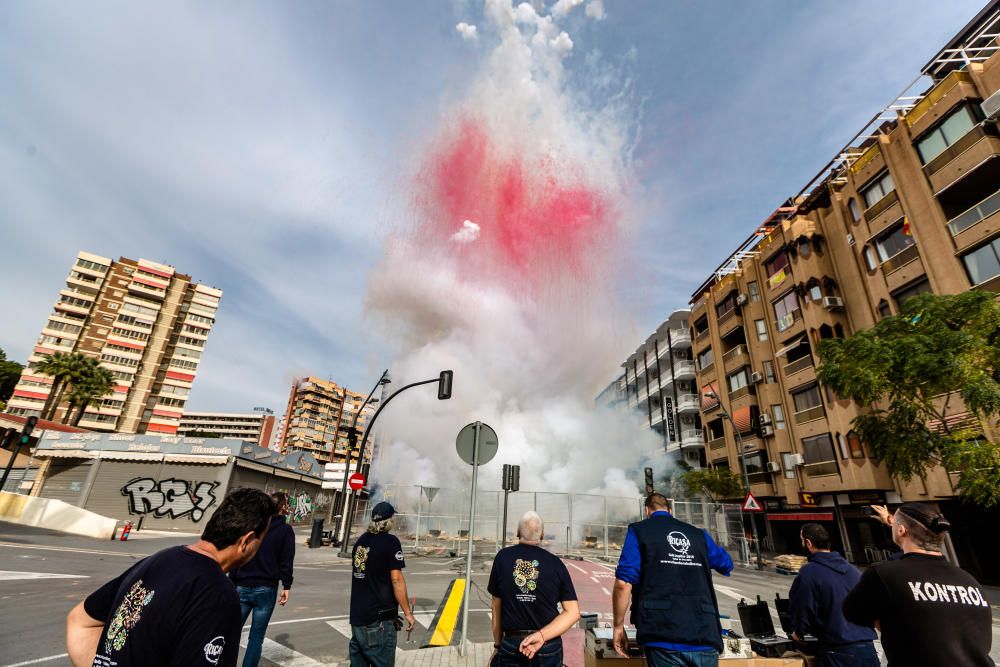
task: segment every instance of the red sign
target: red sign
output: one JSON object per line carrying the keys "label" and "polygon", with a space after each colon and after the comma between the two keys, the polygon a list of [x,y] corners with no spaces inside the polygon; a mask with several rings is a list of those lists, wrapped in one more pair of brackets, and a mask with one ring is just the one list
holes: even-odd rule
{"label": "red sign", "polygon": [[752,512],[764,512],[763,508],[753,494],[748,492],[745,500],[742,506],[743,511]]}
{"label": "red sign", "polygon": [[358,490],[362,489],[365,484],[365,478],[362,474],[358,473],[351,474],[348,479],[348,483],[349,487],[353,490]]}

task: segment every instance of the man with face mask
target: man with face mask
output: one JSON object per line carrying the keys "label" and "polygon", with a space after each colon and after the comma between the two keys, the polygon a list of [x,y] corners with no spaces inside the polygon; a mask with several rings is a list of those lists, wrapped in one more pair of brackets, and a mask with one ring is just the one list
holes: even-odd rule
{"label": "man with face mask", "polygon": [[903,556],[898,560],[875,563],[866,570],[855,587],[844,600],[843,610],[846,620],[863,625],[878,623],[889,667],[993,667],[995,662],[990,658],[992,617],[990,607],[977,581],[968,573],[946,560],[942,554],[943,533],[951,528],[948,520],[928,504],[907,503],[899,507],[891,519],[894,542],[903,549]]}
{"label": "man with face mask", "polygon": [[857,625],[846,620],[842,612],[843,600],[860,578],[860,573],[838,553],[832,552],[830,535],[824,527],[816,523],[808,523],[799,531],[802,545],[809,555],[809,563],[802,567],[792,585],[789,595],[793,639],[800,640],[808,633],[819,639],[816,667],[879,667],[879,661],[872,641],[877,637],[872,627]]}

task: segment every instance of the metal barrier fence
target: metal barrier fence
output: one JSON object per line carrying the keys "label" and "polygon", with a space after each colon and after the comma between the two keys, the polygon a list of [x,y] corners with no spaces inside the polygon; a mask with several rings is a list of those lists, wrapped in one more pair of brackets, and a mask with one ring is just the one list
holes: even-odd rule
{"label": "metal barrier fence", "polygon": [[[620,553],[628,525],[644,517],[643,498],[527,491],[510,493],[505,527],[503,520],[504,491],[477,491],[476,520],[472,532],[475,551],[482,554],[495,553],[506,539],[507,545],[515,543],[518,519],[528,510],[536,511],[543,519],[545,530],[543,546],[559,554],[616,559]],[[372,497],[358,504],[351,539],[352,543],[367,527],[372,505],[383,500],[391,502],[396,509],[393,533],[397,535],[406,550],[425,552],[454,552],[456,556],[465,551],[469,532],[469,489],[443,488],[419,486],[388,485],[380,487]],[[673,501],[673,510],[677,518],[708,530],[716,542],[737,558],[748,562],[748,548],[742,525],[742,514],[739,504],[715,504],[704,499]]]}

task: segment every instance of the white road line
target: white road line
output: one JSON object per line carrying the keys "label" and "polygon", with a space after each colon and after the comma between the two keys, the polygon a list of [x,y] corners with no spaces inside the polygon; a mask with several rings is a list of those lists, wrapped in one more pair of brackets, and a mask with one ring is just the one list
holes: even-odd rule
{"label": "white road line", "polygon": [[601,583],[597,578],[592,576],[591,579],[594,583],[599,585]]}
{"label": "white road line", "polygon": [[26,549],[45,550],[87,554],[135,557],[144,558],[151,554],[124,552],[116,552],[66,547],[35,545],[29,545],[6,542],[0,542],[0,547],[5,547]]}
{"label": "white road line", "polygon": [[340,619],[338,620],[333,620],[327,621],[327,624],[348,639],[352,638],[352,631],[350,623],[348,619]]}
{"label": "white road line", "polygon": [[611,594],[611,593],[606,587],[602,587],[602,590],[606,595],[610,596]]}
{"label": "white road line", "polygon": [[88,578],[90,576],[83,575],[79,575],[35,572],[15,571],[0,570],[0,581],[34,580],[43,579],[65,579]]}
{"label": "white road line", "polygon": [[348,618],[348,615],[335,615],[333,616],[311,617],[307,618],[283,620],[279,621],[269,621],[269,626],[285,624],[290,624],[315,621],[325,621]]}
{"label": "white road line", "polygon": [[[268,638],[264,637],[262,648],[262,657],[283,667],[324,667],[324,664]],[[248,643],[245,634],[241,641],[241,646],[245,648]]]}
{"label": "white road line", "polygon": [[585,574],[589,574],[590,573],[586,570],[578,566],[571,562],[566,561],[566,565],[567,565]]}
{"label": "white road line", "polygon": [[28,665],[32,665],[50,661],[57,660],[68,657],[67,652],[62,654],[20,662],[7,665],[3,667],[22,667]]}
{"label": "white road line", "polygon": [[423,628],[428,629],[430,628],[434,618],[437,612],[417,612],[413,614],[416,620]]}
{"label": "white road line", "polygon": [[729,586],[718,584],[714,584],[714,587],[717,592],[738,601],[747,597],[737,589]]}

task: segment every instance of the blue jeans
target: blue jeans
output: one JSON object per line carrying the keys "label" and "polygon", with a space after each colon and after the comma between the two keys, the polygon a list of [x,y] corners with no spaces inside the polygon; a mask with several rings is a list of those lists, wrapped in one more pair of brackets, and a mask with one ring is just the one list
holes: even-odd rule
{"label": "blue jeans", "polygon": [[716,650],[702,651],[673,651],[661,648],[646,646],[644,650],[646,661],[648,667],[719,667],[719,654]]}
{"label": "blue jeans", "polygon": [[247,617],[253,612],[251,627],[248,638],[247,647],[243,662],[243,667],[257,667],[261,657],[262,645],[267,627],[275,606],[277,598],[277,589],[270,587],[245,587],[237,586],[237,591],[239,596],[243,623],[245,624]]}
{"label": "blue jeans", "polygon": [[872,642],[861,642],[837,647],[824,647],[817,653],[816,667],[880,667],[880,662]]}
{"label": "blue jeans", "polygon": [[352,637],[349,644],[350,667],[393,667],[397,642],[397,631],[392,620],[377,621],[368,626],[351,626],[352,632]]}
{"label": "blue jeans", "polygon": [[533,658],[529,659],[520,652],[519,648],[524,637],[509,637],[502,640],[490,667],[562,667],[563,661],[563,646],[561,638],[557,637],[546,642],[536,653]]}

